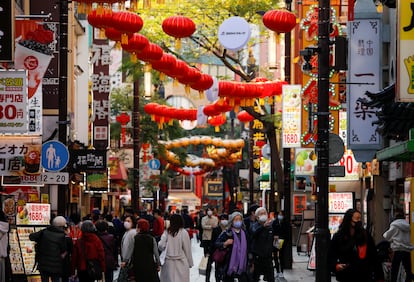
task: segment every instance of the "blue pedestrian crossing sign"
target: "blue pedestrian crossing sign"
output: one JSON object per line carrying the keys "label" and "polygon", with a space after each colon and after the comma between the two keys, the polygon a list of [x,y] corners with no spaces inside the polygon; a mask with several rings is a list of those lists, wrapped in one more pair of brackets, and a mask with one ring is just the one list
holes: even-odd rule
{"label": "blue pedestrian crossing sign", "polygon": [[160,167],[160,161],[157,159],[151,159],[150,161],[149,159],[148,166],[151,168],[149,169],[158,170]]}
{"label": "blue pedestrian crossing sign", "polygon": [[68,163],[69,159],[69,152],[66,145],[59,141],[52,140],[47,142],[43,143],[42,148],[42,156],[41,160],[43,168],[48,171],[57,172],[65,168]]}

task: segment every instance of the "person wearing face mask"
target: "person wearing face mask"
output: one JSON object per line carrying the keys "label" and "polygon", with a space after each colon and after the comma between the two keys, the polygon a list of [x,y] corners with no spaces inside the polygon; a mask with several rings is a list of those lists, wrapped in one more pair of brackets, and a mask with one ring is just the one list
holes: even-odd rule
{"label": "person wearing face mask", "polygon": [[[228,215],[226,214],[221,214],[219,217],[219,222],[218,226],[214,228],[212,232],[212,236],[209,248],[209,254],[206,271],[206,282],[210,282],[210,277],[213,260],[212,257],[213,254],[216,249],[216,245],[215,243],[221,233],[225,231],[227,227],[228,223]],[[220,278],[220,273],[219,271],[215,271],[215,275],[216,281],[221,281]],[[217,262],[215,262],[215,270],[219,267]]]}
{"label": "person wearing face mask", "polygon": [[[282,278],[284,277],[283,272],[284,265],[285,261],[284,260],[286,256],[286,245],[285,243],[288,238],[289,231],[288,229],[289,227],[284,217],[284,211],[279,211],[277,218],[273,221],[272,226],[274,238],[273,251],[273,258],[275,267],[277,272],[276,277]],[[279,243],[283,240],[282,244]]]}
{"label": "person wearing face mask", "polygon": [[250,251],[253,261],[253,276],[252,280],[256,282],[260,280],[260,275],[264,275],[264,280],[271,282],[275,281],[272,256],[273,250],[273,241],[274,239],[272,227],[272,221],[268,217],[268,213],[264,207],[259,207],[255,213],[257,220],[250,228]]}
{"label": "person wearing face mask", "polygon": [[339,227],[338,232],[333,235],[328,252],[328,263],[331,270],[335,275],[337,281],[351,281],[355,282],[372,281],[384,281],[383,273],[377,255],[375,243],[371,235],[363,227],[361,219],[361,213],[354,209],[347,210]]}
{"label": "person wearing face mask", "polygon": [[222,264],[216,265],[216,281],[233,282],[237,278],[239,282],[245,282],[249,281],[248,274],[248,240],[247,233],[244,228],[242,213],[236,211],[230,215],[228,223],[228,228],[220,234],[218,238],[215,242],[215,247],[222,249],[229,249]]}
{"label": "person wearing face mask", "polygon": [[122,268],[126,267],[128,263],[129,263],[133,253],[134,245],[134,238],[137,233],[136,228],[136,219],[135,217],[131,215],[127,215],[124,219],[124,227],[126,231],[125,232],[122,238],[121,243],[121,268]]}
{"label": "person wearing face mask", "polygon": [[203,230],[202,239],[202,246],[204,250],[204,256],[207,256],[208,254],[212,238],[212,231],[218,224],[218,219],[217,217],[213,215],[213,213],[212,209],[208,208],[207,213],[207,215],[203,217],[201,221],[201,225]]}

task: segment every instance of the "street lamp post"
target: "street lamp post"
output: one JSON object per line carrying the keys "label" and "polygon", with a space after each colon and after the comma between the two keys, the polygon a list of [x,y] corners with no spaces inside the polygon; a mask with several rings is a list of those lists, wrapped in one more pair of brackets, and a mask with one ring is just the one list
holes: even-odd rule
{"label": "street lamp post", "polygon": [[328,227],[328,198],[329,182],[328,178],[329,174],[329,85],[329,56],[330,50],[329,46],[330,42],[329,36],[330,18],[330,0],[319,0],[318,25],[318,107],[317,111],[318,125],[318,140],[316,144],[317,160],[316,174],[317,180],[317,201],[315,226],[316,246],[316,281],[321,282],[330,281],[330,273],[328,267],[327,251],[329,247],[329,243],[330,235]]}
{"label": "street lamp post", "polygon": [[134,180],[133,186],[131,192],[131,204],[134,211],[139,211],[140,205],[139,206],[140,196],[140,179],[139,174],[140,156],[139,158],[140,152],[140,125],[139,102],[140,99],[139,94],[139,80],[140,79],[136,78],[133,85],[133,112],[132,117],[133,115],[133,140],[134,162],[134,166],[133,170]]}

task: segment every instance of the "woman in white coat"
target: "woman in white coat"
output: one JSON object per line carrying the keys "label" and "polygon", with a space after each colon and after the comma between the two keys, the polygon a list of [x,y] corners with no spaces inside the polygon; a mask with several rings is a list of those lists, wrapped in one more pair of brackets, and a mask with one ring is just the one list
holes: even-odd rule
{"label": "woman in white coat", "polygon": [[191,249],[191,241],[188,233],[184,228],[184,222],[181,216],[177,214],[173,214],[170,218],[170,225],[166,232],[164,232],[158,245],[160,251],[165,251],[165,261],[161,268],[160,280],[163,282],[190,282],[190,269],[193,265],[193,261]]}

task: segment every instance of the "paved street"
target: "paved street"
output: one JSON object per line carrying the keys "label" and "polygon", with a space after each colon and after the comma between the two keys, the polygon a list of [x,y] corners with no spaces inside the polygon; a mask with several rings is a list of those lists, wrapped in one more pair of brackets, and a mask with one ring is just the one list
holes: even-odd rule
{"label": "paved street", "polygon": [[[282,282],[286,281],[291,282],[314,282],[315,280],[314,272],[307,270],[308,256],[304,255],[298,255],[296,251],[296,246],[293,249],[293,262],[292,269],[284,271],[284,279],[280,279],[277,281]],[[203,249],[200,247],[195,238],[192,238],[192,250],[194,265],[190,271],[190,282],[205,282],[205,276],[199,274],[198,267],[199,264],[203,255]],[[214,282],[214,263],[213,267],[210,281]],[[115,279],[118,275],[118,273],[115,273]],[[165,282],[164,280],[160,282]]]}

